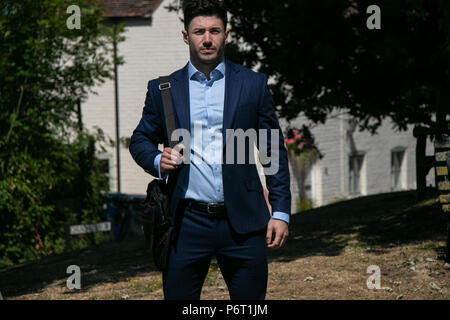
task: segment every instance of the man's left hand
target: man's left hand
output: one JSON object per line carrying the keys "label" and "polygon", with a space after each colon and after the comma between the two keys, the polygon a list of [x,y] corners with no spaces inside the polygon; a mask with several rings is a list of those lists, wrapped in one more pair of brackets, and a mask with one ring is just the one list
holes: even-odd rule
{"label": "man's left hand", "polygon": [[287,239],[288,235],[288,224],[281,220],[275,219],[271,219],[268,224],[266,238],[267,247],[271,249],[277,249],[282,247],[285,243]]}

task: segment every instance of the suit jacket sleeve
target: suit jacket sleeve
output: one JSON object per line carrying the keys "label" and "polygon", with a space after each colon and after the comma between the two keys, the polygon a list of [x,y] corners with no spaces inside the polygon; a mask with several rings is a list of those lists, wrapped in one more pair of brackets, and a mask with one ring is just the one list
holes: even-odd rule
{"label": "suit jacket sleeve", "polygon": [[141,120],[132,135],[130,142],[129,150],[133,158],[139,166],[140,166],[148,173],[157,178],[159,178],[158,168],[155,167],[154,162],[156,156],[162,152],[158,149],[159,143],[163,143],[163,118],[157,104],[155,103],[156,99],[154,81],[149,81],[147,88],[147,92]]}
{"label": "suit jacket sleeve", "polygon": [[[258,112],[258,129],[267,129],[267,146],[261,149],[260,146],[259,134],[258,137],[257,146],[260,152],[266,152],[271,159],[268,164],[263,165],[264,168],[272,165],[273,159],[278,159],[279,170],[274,174],[266,174],[266,183],[269,193],[269,201],[272,208],[272,212],[282,212],[291,215],[291,203],[290,180],[287,151],[284,144],[284,138],[275,111],[273,104],[273,99],[267,84],[267,76],[263,74],[261,88],[262,88]],[[274,129],[278,131],[278,148],[272,151],[271,131]]]}

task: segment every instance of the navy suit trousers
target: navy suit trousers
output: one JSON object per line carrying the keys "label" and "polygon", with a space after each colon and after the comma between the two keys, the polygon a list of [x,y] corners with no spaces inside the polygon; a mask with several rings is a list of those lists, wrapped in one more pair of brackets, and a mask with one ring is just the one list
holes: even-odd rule
{"label": "navy suit trousers", "polygon": [[200,300],[201,290],[211,262],[211,258],[215,255],[227,286],[232,300],[264,300],[266,293],[268,273],[267,256],[267,249],[265,240],[266,230],[259,231],[244,235],[238,234],[233,230],[227,217],[212,217],[206,213],[195,210],[188,205],[182,205],[177,221],[176,238],[172,243],[167,270],[163,274],[163,284],[164,296],[166,300]]}

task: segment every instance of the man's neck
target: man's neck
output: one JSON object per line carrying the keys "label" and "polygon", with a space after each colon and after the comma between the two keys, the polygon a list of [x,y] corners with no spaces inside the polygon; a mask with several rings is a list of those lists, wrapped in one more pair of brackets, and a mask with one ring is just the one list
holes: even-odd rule
{"label": "man's neck", "polygon": [[210,79],[210,74],[220,63],[223,59],[223,57],[222,57],[215,62],[210,64],[205,64],[195,60],[191,58],[190,61],[191,63],[196,69],[204,74],[209,81]]}

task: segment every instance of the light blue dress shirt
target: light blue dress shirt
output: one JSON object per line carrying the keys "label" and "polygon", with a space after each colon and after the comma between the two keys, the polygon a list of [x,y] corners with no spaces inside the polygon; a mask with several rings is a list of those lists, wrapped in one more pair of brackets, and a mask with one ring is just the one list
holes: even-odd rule
{"label": "light blue dress shirt", "polygon": [[[207,203],[213,203],[224,202],[222,179],[222,131],[223,115],[225,92],[225,64],[223,60],[210,74],[210,80],[208,80],[204,74],[196,69],[189,60],[188,66],[190,109],[191,148],[190,161],[189,183],[186,193],[184,197]],[[281,212],[275,212],[271,215],[273,219],[279,219],[289,223],[289,215]],[[161,153],[155,159],[154,164],[159,174],[159,178],[167,178],[167,173],[161,177],[160,166]]]}

